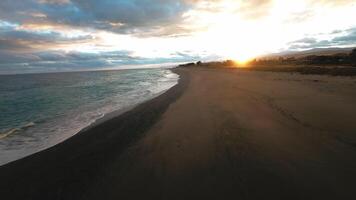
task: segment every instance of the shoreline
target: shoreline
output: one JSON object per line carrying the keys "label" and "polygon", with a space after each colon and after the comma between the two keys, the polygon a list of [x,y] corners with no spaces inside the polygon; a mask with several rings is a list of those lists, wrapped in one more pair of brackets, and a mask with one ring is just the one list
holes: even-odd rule
{"label": "shoreline", "polygon": [[117,117],[95,126],[52,148],[18,161],[0,167],[0,192],[6,200],[19,199],[107,200],[116,199],[282,199],[352,199],[356,194],[354,188],[356,177],[356,140],[355,129],[356,108],[354,103],[356,99],[356,82],[354,78],[349,78],[313,75],[307,76],[299,74],[249,71],[236,69],[198,68],[177,68],[173,70],[180,75],[179,83],[165,93]]}
{"label": "shoreline", "polygon": [[[15,155],[13,156],[6,156],[6,154],[1,154],[0,158],[5,158],[0,161],[0,166],[2,166],[15,161],[26,157],[39,152],[43,151],[67,140],[79,133],[90,129],[113,118],[117,117],[122,114],[131,110],[137,106],[157,97],[169,90],[170,88],[161,91],[148,96],[146,99],[140,102],[135,102],[134,104],[130,105],[104,113],[99,116],[90,119],[86,121],[82,121],[81,124],[74,128],[69,131],[60,131],[56,132],[56,136],[48,137],[51,139],[44,138],[45,142],[40,141],[47,144],[38,146],[38,147],[34,144],[24,151],[21,152],[21,148],[17,147],[12,151],[10,150],[7,155]],[[21,126],[12,128],[0,133],[0,139],[6,140],[6,137],[9,137],[10,135],[20,133],[33,126],[38,126],[37,122],[31,122]],[[179,75],[174,75],[178,77],[178,78],[175,78],[176,84],[179,82]],[[172,69],[163,69],[170,71],[170,73],[174,74]],[[61,120],[57,120],[57,123],[62,123],[63,119]],[[23,148],[28,148],[25,146],[20,146]],[[40,126],[44,124],[39,123]],[[123,70],[128,70],[126,69],[120,69]],[[90,110],[84,110],[87,111],[92,111]],[[131,70],[136,70],[135,68]]]}
{"label": "shoreline", "polygon": [[[156,98],[165,93],[174,87],[179,84],[180,78],[181,77],[177,74],[179,76],[177,80],[177,84],[174,85],[170,88],[166,90],[160,92],[156,94],[152,97],[139,103],[117,110],[115,110],[105,114],[103,114],[103,116],[97,119],[88,125],[84,127],[79,131],[73,135],[73,136],[82,132],[84,132],[96,127],[97,126],[121,115],[127,112],[128,112],[138,106]],[[174,73],[174,68],[170,69],[167,69]]]}
{"label": "shoreline", "polygon": [[[188,77],[174,69],[169,69],[174,73],[179,75],[178,83],[169,89],[155,97],[132,107],[118,115],[115,111],[111,113],[97,122],[83,129],[71,137],[51,147],[25,157],[0,166],[0,192],[5,199],[75,199],[81,197],[90,184],[97,181],[108,163],[112,162],[113,158],[141,138],[144,132],[152,126],[160,117],[170,104],[176,100],[182,93],[188,82]],[[59,194],[57,193],[65,189],[65,194]],[[19,193],[12,190],[22,191]],[[40,181],[36,181],[40,177]]]}

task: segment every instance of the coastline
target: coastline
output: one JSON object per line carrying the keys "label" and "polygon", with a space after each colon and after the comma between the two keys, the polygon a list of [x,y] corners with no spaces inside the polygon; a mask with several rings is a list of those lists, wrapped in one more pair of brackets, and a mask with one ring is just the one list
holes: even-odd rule
{"label": "coastline", "polygon": [[54,147],[29,157],[0,167],[0,192],[4,199],[63,199],[67,200],[114,199],[350,199],[356,195],[354,188],[356,177],[356,137],[356,124],[352,122],[356,118],[355,95],[356,80],[352,78],[284,73],[248,71],[244,70],[195,67],[174,69],[180,76],[179,83],[165,93],[134,108],[126,113],[93,127]]}
{"label": "coastline", "polygon": [[[115,110],[111,112],[105,114],[101,117],[97,119],[91,123],[87,126],[86,126],[76,133],[74,135],[87,131],[108,121],[120,116],[121,115],[127,112],[128,112],[138,106],[145,103],[162,95],[171,89],[172,89],[172,87],[170,88],[168,89],[160,92],[154,95],[153,97],[146,100],[137,104],[132,105],[124,108],[123,109]],[[178,78],[177,84],[173,86],[174,87],[179,84],[179,82],[180,78]],[[169,69],[172,71],[175,71],[171,69]]]}
{"label": "coastline", "polygon": [[[83,129],[71,137],[49,148],[12,162],[0,166],[0,191],[2,198],[9,199],[76,199],[82,196],[85,190],[89,187],[90,183],[94,183],[100,178],[103,168],[111,162],[113,157],[120,154],[123,150],[142,137],[144,132],[152,126],[160,117],[167,107],[181,95],[188,82],[188,77],[172,68],[172,71],[180,76],[178,83],[168,90],[149,100],[119,112],[115,111],[111,113]],[[40,177],[40,181],[34,182]]]}
{"label": "coastline", "polygon": [[[157,69],[151,70],[143,69],[141,70],[122,70],[110,72],[109,76],[107,72],[86,72],[81,75],[77,72],[64,75],[63,73],[55,74],[43,74],[34,76],[26,74],[2,80],[3,86],[1,90],[12,80],[24,79],[28,83],[25,90],[20,90],[26,86],[18,85],[16,91],[20,94],[25,93],[30,98],[25,98],[25,95],[18,97],[13,93],[5,91],[5,102],[12,102],[0,117],[0,166],[44,150],[64,141],[76,134],[91,127],[106,121],[123,113],[146,101],[154,98],[165,92],[171,87],[178,83],[179,76],[173,73],[168,69]],[[50,86],[46,86],[36,89],[37,86],[32,87],[31,83],[42,80],[59,79]],[[59,93],[52,90],[53,86],[62,88]],[[90,82],[89,86],[84,80],[90,77]],[[73,80],[78,79],[77,81],[66,81],[66,76]],[[121,81],[126,77],[131,81]],[[40,101],[35,101],[31,99],[43,99]],[[43,109],[34,109],[39,106]],[[22,97],[27,100],[21,101]],[[157,79],[149,78],[151,77],[157,77]],[[17,103],[20,106],[14,107]],[[101,86],[106,83],[106,87]],[[79,95],[69,95],[71,94],[81,94]],[[108,76],[112,78],[103,78]]]}
{"label": "coastline", "polygon": [[298,74],[248,71],[232,69],[198,68],[179,69],[190,75],[188,86],[181,97],[169,107],[158,122],[148,130],[144,137],[118,157],[114,165],[108,166],[103,176],[105,181],[94,185],[85,199],[296,199],[350,199],[356,195],[354,189],[356,173],[355,149],[356,135],[352,133],[356,126],[352,121],[356,116],[354,102],[356,98],[354,91],[356,87],[355,79],[314,75],[307,76]]}

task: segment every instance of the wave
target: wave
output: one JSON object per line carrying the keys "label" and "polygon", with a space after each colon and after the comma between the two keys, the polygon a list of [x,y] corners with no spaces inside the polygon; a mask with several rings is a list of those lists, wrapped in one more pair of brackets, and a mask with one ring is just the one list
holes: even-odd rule
{"label": "wave", "polygon": [[36,125],[35,124],[34,122],[30,122],[20,127],[8,129],[6,131],[2,132],[0,132],[0,139],[2,139],[8,137],[8,136],[13,134],[27,129]]}
{"label": "wave", "polygon": [[[14,94],[9,95],[9,102],[14,102],[8,105],[8,111],[15,111],[19,109],[16,105],[28,104],[19,108],[25,111],[20,115],[12,115],[12,112],[7,112],[5,116],[1,115],[0,119],[1,123],[5,127],[0,127],[0,165],[20,158],[50,147],[63,141],[71,137],[81,131],[120,114],[143,102],[153,98],[177,84],[180,76],[167,69],[142,69],[140,70],[123,70],[107,72],[89,72],[61,74],[56,74],[56,81],[53,81],[53,75],[42,75],[38,77],[39,84],[43,82],[43,87],[26,93],[31,95],[25,102],[19,101],[17,94],[22,95],[21,90]],[[22,120],[18,125],[19,119],[29,119],[34,122],[25,124]],[[2,119],[8,119],[14,124],[2,122]],[[19,88],[29,85],[21,81]],[[37,109],[37,106],[31,106],[41,104],[41,109]],[[34,77],[28,77],[30,84]],[[30,105],[31,109],[27,109]]]}

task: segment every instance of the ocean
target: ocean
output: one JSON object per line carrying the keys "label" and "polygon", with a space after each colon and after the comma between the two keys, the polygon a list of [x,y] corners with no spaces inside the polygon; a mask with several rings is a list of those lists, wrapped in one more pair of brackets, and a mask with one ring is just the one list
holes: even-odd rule
{"label": "ocean", "polygon": [[36,74],[0,75],[0,165],[10,162],[34,153],[52,146],[72,136],[109,113],[126,109],[150,99],[160,94],[178,83],[179,76],[168,69],[160,68],[155,69],[134,69],[110,71],[72,72],[58,73]]}

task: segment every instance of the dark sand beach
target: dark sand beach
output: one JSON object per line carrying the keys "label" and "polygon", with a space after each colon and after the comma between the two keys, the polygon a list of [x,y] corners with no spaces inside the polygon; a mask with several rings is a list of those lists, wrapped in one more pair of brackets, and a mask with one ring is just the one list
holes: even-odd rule
{"label": "dark sand beach", "polygon": [[356,79],[348,77],[335,77],[315,75],[304,75],[293,73],[259,72],[234,69],[221,69],[193,67],[174,69],[181,77],[179,84],[158,97],[146,102],[123,114],[100,123],[49,149],[0,167],[0,198],[5,200],[20,199],[61,199],[65,200],[96,199],[352,199],[356,198]]}

